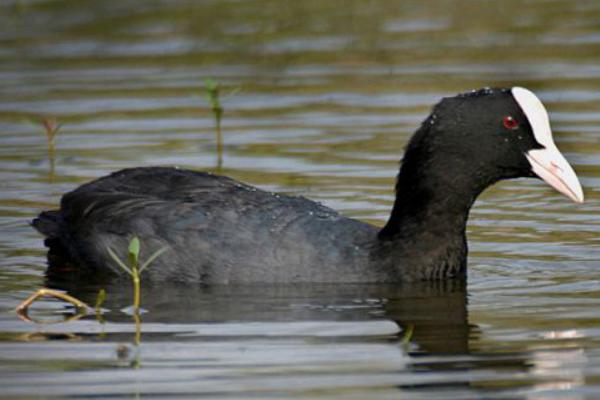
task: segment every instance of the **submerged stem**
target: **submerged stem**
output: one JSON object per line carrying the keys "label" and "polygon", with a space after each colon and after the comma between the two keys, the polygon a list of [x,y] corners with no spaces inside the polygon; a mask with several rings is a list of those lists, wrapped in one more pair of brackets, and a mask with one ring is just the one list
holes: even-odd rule
{"label": "submerged stem", "polygon": [[[134,310],[133,317],[135,325],[135,329],[134,344],[137,346],[139,346],[141,342],[141,317],[139,311],[139,309],[135,309],[137,310]],[[139,364],[139,359],[138,362]]]}

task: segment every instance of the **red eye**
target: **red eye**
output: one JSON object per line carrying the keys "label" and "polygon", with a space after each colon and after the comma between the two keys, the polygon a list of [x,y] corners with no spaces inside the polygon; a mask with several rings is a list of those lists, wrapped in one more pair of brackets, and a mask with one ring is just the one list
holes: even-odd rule
{"label": "red eye", "polygon": [[507,116],[503,118],[503,124],[506,129],[510,130],[514,130],[518,128],[519,126],[519,122],[511,116]]}

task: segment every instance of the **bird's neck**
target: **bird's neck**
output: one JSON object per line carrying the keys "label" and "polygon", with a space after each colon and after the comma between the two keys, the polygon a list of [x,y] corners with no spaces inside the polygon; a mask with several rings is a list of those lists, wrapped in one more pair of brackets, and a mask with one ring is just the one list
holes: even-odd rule
{"label": "bird's neck", "polygon": [[485,178],[485,174],[475,166],[469,165],[467,161],[446,156],[443,160],[436,160],[413,151],[406,155],[397,179],[396,190],[396,199],[388,222],[380,234],[381,238],[403,233],[413,233],[406,230],[419,230],[436,231],[440,233],[456,234],[464,232],[470,209],[478,196],[485,188],[494,183]]}
{"label": "bird's neck", "polygon": [[398,177],[395,202],[388,222],[379,233],[379,240],[392,252],[399,252],[403,259],[410,258],[413,271],[415,276],[427,279],[438,277],[443,278],[464,274],[467,253],[466,226],[470,210],[476,198],[488,184],[464,175],[453,174],[451,169],[427,170],[427,165],[414,165],[409,158],[403,165]]}
{"label": "bird's neck", "polygon": [[397,194],[389,220],[380,233],[381,238],[399,235],[403,236],[410,235],[417,235],[421,232],[436,232],[440,235],[462,234],[465,229],[471,207],[477,195],[456,186],[452,186],[452,183],[440,181],[434,184],[422,185],[405,184],[400,177],[397,189]]}

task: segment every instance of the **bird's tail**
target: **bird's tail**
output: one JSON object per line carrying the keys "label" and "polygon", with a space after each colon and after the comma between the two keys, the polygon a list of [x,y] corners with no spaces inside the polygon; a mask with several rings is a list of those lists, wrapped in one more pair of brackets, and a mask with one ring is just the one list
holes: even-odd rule
{"label": "bird's tail", "polygon": [[35,229],[41,233],[48,239],[52,239],[56,238],[60,236],[60,216],[59,211],[53,210],[55,211],[45,211],[39,214],[37,218],[33,219],[31,224]]}

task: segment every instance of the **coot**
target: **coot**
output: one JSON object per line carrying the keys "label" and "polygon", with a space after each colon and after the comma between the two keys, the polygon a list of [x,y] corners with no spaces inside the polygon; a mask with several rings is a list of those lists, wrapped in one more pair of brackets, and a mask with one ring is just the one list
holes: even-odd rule
{"label": "coot", "polygon": [[142,259],[163,246],[169,249],[145,271],[144,280],[214,283],[297,282],[365,283],[443,279],[465,276],[467,252],[466,227],[469,211],[478,195],[486,188],[502,179],[537,176],[576,202],[583,202],[583,192],[575,173],[554,144],[546,110],[537,97],[527,89],[516,87],[509,89],[481,89],[441,100],[408,142],[397,180],[395,201],[388,223],[381,229],[367,223],[344,217],[333,210],[305,198],[270,193],[222,176],[173,168],[157,167],[125,169],[82,186],[62,197],[60,210],[42,212],[32,225],[46,237],[50,261],[49,274],[119,277],[123,273],[106,252],[109,246],[124,256],[130,239],[136,234],[142,242]]}

